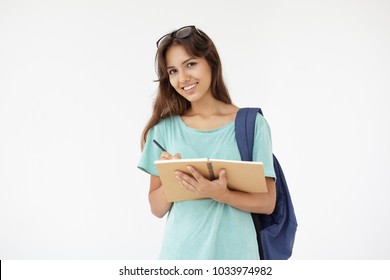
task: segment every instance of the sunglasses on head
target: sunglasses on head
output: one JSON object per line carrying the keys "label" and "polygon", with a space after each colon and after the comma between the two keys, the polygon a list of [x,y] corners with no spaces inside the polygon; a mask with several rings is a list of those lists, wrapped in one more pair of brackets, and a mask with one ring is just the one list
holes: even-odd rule
{"label": "sunglasses on head", "polygon": [[170,33],[163,35],[156,43],[157,49],[161,43],[166,39],[170,39],[174,38],[183,39],[188,38],[192,34],[194,30],[200,34],[196,27],[192,25],[190,26],[185,26],[174,31]]}

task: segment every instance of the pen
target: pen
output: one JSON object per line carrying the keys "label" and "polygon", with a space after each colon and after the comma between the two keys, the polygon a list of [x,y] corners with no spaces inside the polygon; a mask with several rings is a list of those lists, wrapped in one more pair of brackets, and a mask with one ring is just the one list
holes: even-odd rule
{"label": "pen", "polygon": [[153,140],[154,143],[164,152],[166,152],[166,149],[161,146],[156,140]]}

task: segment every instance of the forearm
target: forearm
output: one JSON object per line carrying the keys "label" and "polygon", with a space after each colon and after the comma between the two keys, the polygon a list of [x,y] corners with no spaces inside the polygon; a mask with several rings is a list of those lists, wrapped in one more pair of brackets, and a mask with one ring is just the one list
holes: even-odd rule
{"label": "forearm", "polygon": [[218,201],[229,205],[244,211],[253,213],[266,214],[271,214],[274,210],[275,204],[275,200],[272,194],[268,193],[248,193],[237,191],[228,190]]}
{"label": "forearm", "polygon": [[160,218],[164,217],[165,215],[170,209],[172,205],[172,202],[168,202],[166,198],[165,194],[162,188],[162,186],[160,186],[149,193],[149,200],[151,211],[154,215]]}
{"label": "forearm", "polygon": [[269,214],[273,213],[275,207],[276,201],[276,194],[275,179],[268,177],[266,177],[266,183],[268,192],[264,193],[249,193],[234,191],[227,189],[218,199],[218,201],[232,206],[244,211],[254,213],[265,214]]}
{"label": "forearm", "polygon": [[197,171],[193,167],[189,167],[189,171],[193,174],[190,176],[185,173],[177,171],[176,174],[178,180],[183,187],[192,192],[209,197],[219,202],[227,204],[244,211],[248,212],[264,214],[270,214],[274,211],[276,200],[276,194],[275,179],[271,177],[266,177],[267,193],[249,193],[237,191],[233,191],[228,188],[226,174],[225,170],[221,169],[219,173],[219,179],[211,181],[205,178]]}

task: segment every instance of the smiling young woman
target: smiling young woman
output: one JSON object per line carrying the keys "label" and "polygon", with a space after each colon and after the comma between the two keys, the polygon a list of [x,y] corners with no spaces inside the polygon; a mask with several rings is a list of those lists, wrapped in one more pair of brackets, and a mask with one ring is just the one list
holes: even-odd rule
{"label": "smiling young woman", "polygon": [[[209,199],[167,202],[154,161],[158,159],[191,158],[217,158],[231,160],[241,160],[234,134],[234,122],[238,108],[233,104],[223,79],[221,62],[214,43],[205,33],[194,26],[186,26],[159,38],[157,42],[157,50],[156,59],[158,79],[158,92],[154,103],[152,115],[142,134],[142,153],[138,167],[150,174],[149,201],[152,213],[158,217],[163,217],[168,213],[160,259],[259,259],[256,234],[250,212],[270,214],[274,209],[276,200],[270,129],[267,122],[261,115],[257,116],[255,140],[257,144],[253,154],[253,160],[263,162],[267,185],[269,193],[253,194],[229,190],[227,186],[227,173],[222,169],[217,180],[210,181],[200,175],[195,168],[190,169],[191,176],[180,172],[176,173],[178,184],[190,191],[204,194]],[[166,151],[162,151],[152,140],[157,140]]]}

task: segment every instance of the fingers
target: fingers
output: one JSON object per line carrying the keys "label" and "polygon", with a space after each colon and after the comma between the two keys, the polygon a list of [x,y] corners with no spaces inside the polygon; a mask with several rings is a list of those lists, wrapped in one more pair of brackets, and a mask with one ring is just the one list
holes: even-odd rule
{"label": "fingers", "polygon": [[210,180],[202,176],[196,169],[191,166],[186,167],[190,173],[180,172],[182,171],[176,171],[175,174],[176,178],[182,187],[189,191],[212,198],[218,201],[225,194],[227,190],[227,173],[225,169],[221,169],[218,173],[218,179],[214,180]]}
{"label": "fingers", "polygon": [[185,176],[176,176],[177,179],[181,185],[183,187],[188,190],[192,192],[197,192],[197,188],[195,187],[196,181],[191,177],[187,175]]}
{"label": "fingers", "polygon": [[179,182],[184,188],[193,192],[199,192],[198,188],[200,184],[204,183],[205,178],[194,168],[191,166],[187,166],[187,168],[191,174],[191,175],[185,173],[180,171],[176,171],[175,174],[176,178]]}
{"label": "fingers", "polygon": [[183,184],[184,182],[188,184],[193,185],[197,184],[197,180],[194,177],[189,175],[185,173],[180,171],[176,171],[175,174],[176,177],[179,182]]}
{"label": "fingers", "polygon": [[170,153],[166,152],[162,152],[160,156],[160,160],[167,160],[180,159],[181,157],[182,156],[178,153],[174,154],[176,155],[171,155]]}
{"label": "fingers", "polygon": [[205,178],[196,170],[196,169],[191,166],[187,166],[187,168],[191,173],[193,177],[194,177],[196,181],[199,181]]}
{"label": "fingers", "polygon": [[172,155],[167,152],[162,152],[160,156],[160,160],[170,160],[172,157]]}
{"label": "fingers", "polygon": [[199,173],[195,168],[191,166],[187,166],[187,168],[191,174],[192,176],[189,175],[183,172],[177,171],[175,173],[176,176],[178,180],[180,180],[178,179],[184,180],[192,184],[200,182],[204,180],[206,180],[206,178]]}

